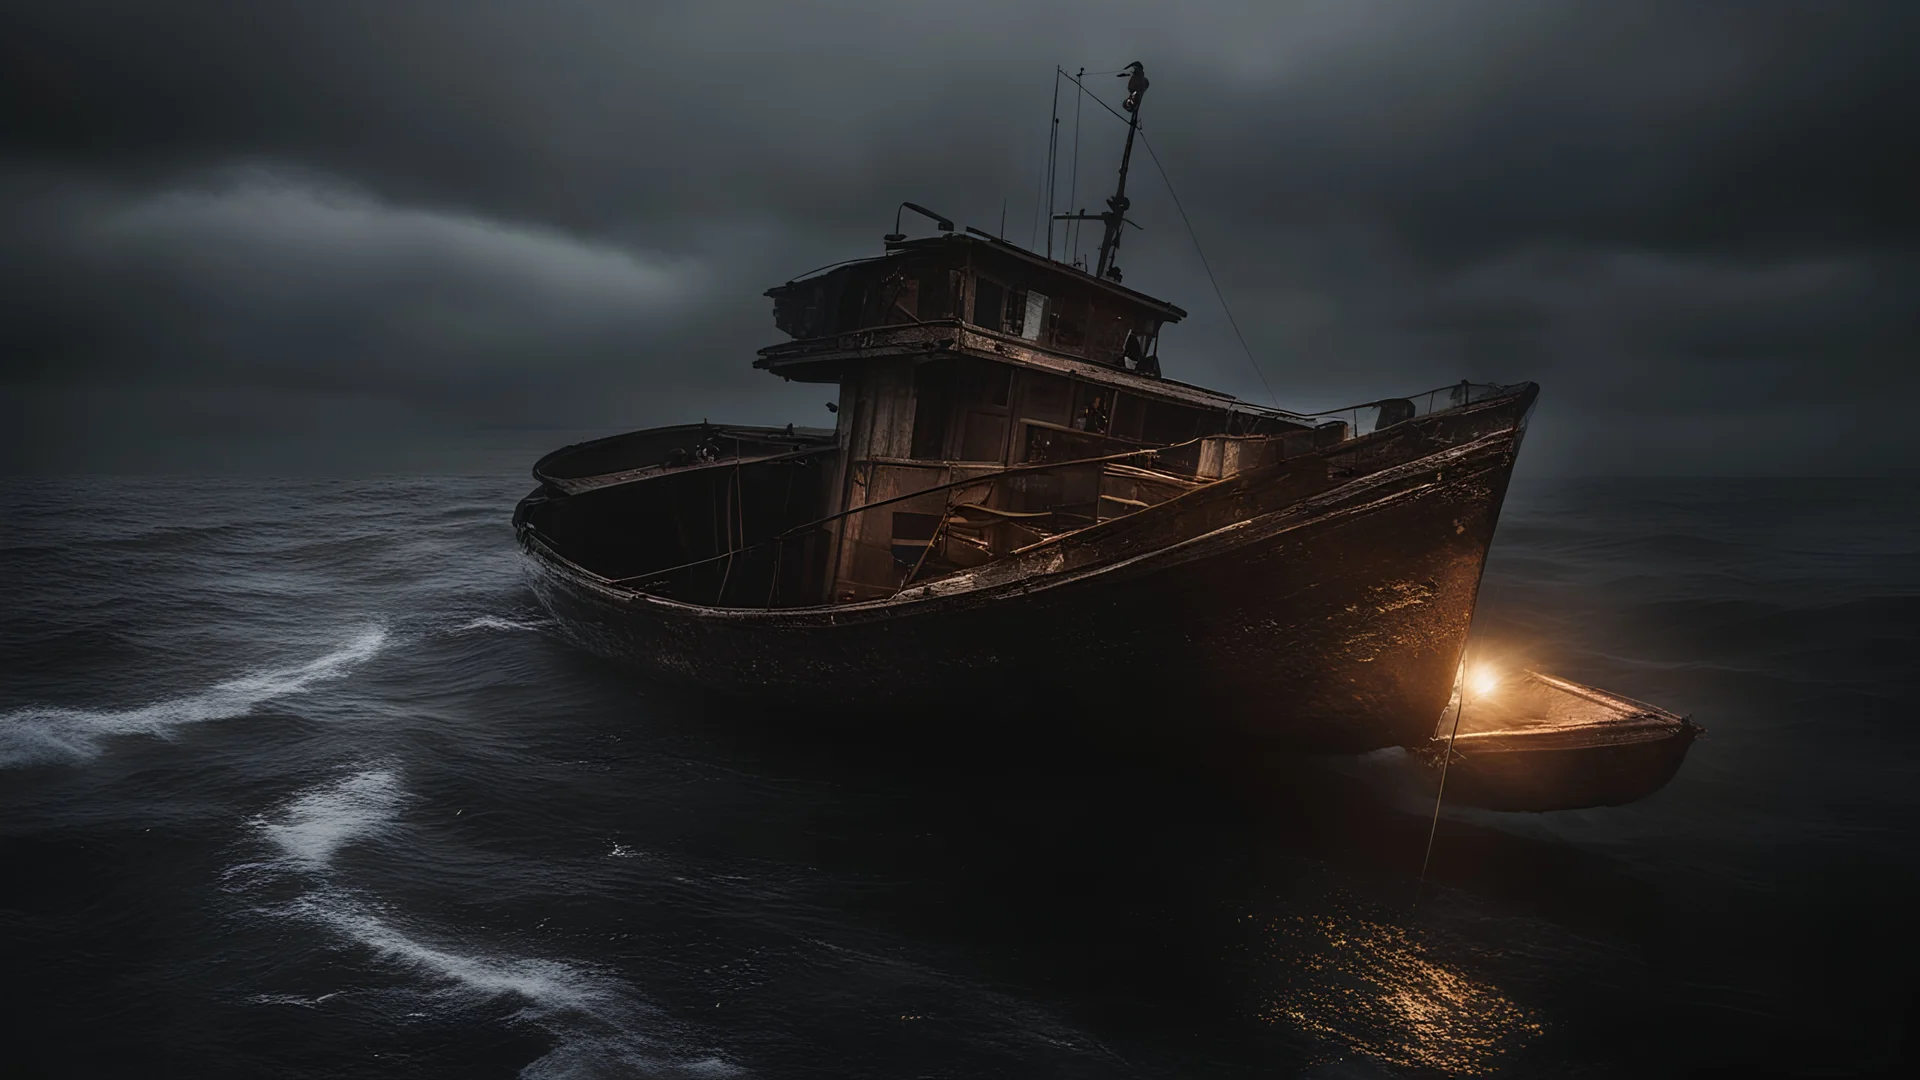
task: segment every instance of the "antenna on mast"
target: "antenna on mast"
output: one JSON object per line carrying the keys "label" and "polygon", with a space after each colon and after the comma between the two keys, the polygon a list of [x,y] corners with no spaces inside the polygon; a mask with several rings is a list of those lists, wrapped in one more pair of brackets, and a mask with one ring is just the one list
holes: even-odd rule
{"label": "antenna on mast", "polygon": [[1141,63],[1136,61],[1129,64],[1118,76],[1128,78],[1128,95],[1122,106],[1128,114],[1128,132],[1123,152],[1116,191],[1107,201],[1108,211],[1095,215],[1082,212],[1061,215],[1057,218],[1080,220],[1102,220],[1104,228],[1095,274],[1118,282],[1122,280],[1122,272],[1114,262],[1124,225],[1140,226],[1124,217],[1131,204],[1125,193],[1131,154],[1138,129],[1141,99],[1150,85]]}

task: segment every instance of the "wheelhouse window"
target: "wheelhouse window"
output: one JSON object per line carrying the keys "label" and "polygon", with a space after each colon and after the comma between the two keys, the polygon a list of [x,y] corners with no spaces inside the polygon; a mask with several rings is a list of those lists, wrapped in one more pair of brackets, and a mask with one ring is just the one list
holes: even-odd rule
{"label": "wheelhouse window", "polygon": [[1050,306],[1050,298],[1044,294],[1029,292],[1026,298],[1022,336],[1030,341],[1038,341],[1042,333],[1046,328]]}
{"label": "wheelhouse window", "polygon": [[919,273],[915,301],[916,307],[915,314],[920,321],[929,321],[953,317],[954,271],[935,265],[922,268]]}
{"label": "wheelhouse window", "polygon": [[885,299],[884,309],[878,322],[882,325],[894,325],[911,323],[919,320],[920,294],[920,280],[901,271],[890,277],[882,288]]}
{"label": "wheelhouse window", "polygon": [[1056,299],[1053,304],[1052,346],[1064,351],[1086,356],[1088,304],[1084,296],[1070,294]]}
{"label": "wheelhouse window", "polygon": [[975,281],[972,323],[983,329],[998,331],[1004,329],[1005,323],[1007,290],[999,283],[983,277],[977,277]]}

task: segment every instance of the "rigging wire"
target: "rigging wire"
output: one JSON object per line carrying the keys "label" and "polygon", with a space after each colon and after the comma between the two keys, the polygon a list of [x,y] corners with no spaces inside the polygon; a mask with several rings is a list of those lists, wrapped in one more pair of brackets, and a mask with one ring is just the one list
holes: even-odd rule
{"label": "rigging wire", "polygon": [[1160,174],[1175,205],[1188,231],[1200,260],[1224,312],[1248,360],[1266,391],[1273,405],[1278,408],[1277,397],[1248,344],[1217,281],[1190,220],[1174,189],[1170,179],[1148,140],[1144,131],[1139,131],[1140,138]]}
{"label": "rigging wire", "polygon": [[1105,72],[1087,73],[1083,71],[1080,76],[1066,76],[1070,81],[1074,81],[1084,94],[1124,124],[1131,123],[1129,118],[1108,104],[1092,91],[1086,88],[1082,80],[1086,74],[1118,74],[1118,72]]}
{"label": "rigging wire", "polygon": [[1027,246],[1029,251],[1036,250],[1036,245],[1038,234],[1038,227],[1045,182],[1045,170],[1043,166],[1036,183],[1036,191],[1030,227],[1029,242]]}
{"label": "rigging wire", "polygon": [[1047,253],[1051,257],[1053,197],[1053,173],[1058,124],[1058,99],[1060,72],[1056,66],[1044,169],[1039,179],[1044,192],[1037,190],[1034,211],[1034,222],[1030,231],[1029,250],[1039,250],[1036,246],[1038,227],[1042,212],[1041,208],[1043,196],[1045,201],[1045,215],[1049,229]]}
{"label": "rigging wire", "polygon": [[1417,907],[1419,895],[1428,871],[1437,831],[1447,774],[1451,762],[1468,690],[1464,655],[1458,674],[1459,699],[1456,705],[1455,716],[1445,749],[1428,840],[1415,892],[1414,903]]}
{"label": "rigging wire", "polygon": [[[1074,77],[1074,82],[1081,87],[1082,95],[1076,96],[1075,123],[1073,147],[1073,161],[1070,172],[1070,195],[1069,212],[1074,212],[1077,205],[1077,171],[1079,160],[1079,152],[1081,117],[1081,101],[1086,92],[1080,80],[1084,75],[1084,69],[1081,69],[1083,75]],[[1078,265],[1079,259],[1078,246],[1080,229],[1078,220],[1070,220],[1067,227],[1069,253],[1073,264]]]}
{"label": "rigging wire", "polygon": [[[1274,406],[1278,408],[1278,400],[1264,371],[1255,357],[1219,285],[1194,228],[1177,194],[1165,169],[1153,149],[1144,127],[1136,128],[1141,141],[1160,174],[1170,196],[1186,227],[1211,285],[1245,355]],[[1089,97],[1117,119],[1130,123],[1127,118],[1085,87],[1082,80],[1085,74],[1084,70],[1080,76],[1068,76],[1080,90],[1080,96]],[[1077,133],[1076,129],[1076,166],[1077,162]],[[1076,124],[1078,111],[1076,104]]]}

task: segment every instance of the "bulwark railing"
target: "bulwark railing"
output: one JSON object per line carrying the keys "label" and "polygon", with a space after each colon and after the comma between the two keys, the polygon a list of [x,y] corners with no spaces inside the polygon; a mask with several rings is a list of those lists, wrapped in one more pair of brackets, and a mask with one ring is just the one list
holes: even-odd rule
{"label": "bulwark railing", "polygon": [[[740,607],[778,607],[784,591],[795,604],[819,603],[832,580],[831,601],[881,599],[931,575],[979,565],[1069,532],[1129,514],[1240,471],[1327,450],[1359,435],[1508,393],[1513,388],[1461,382],[1407,398],[1387,399],[1307,415],[1347,421],[1341,424],[1267,436],[1206,435],[1175,444],[1086,453],[1116,440],[1049,425],[1030,453],[1076,455],[1066,460],[1044,460],[1003,467],[916,460],[869,459],[854,464],[864,470],[862,488],[896,492],[751,540],[737,478],[725,492],[724,551],[664,568],[602,580],[695,603]],[[898,491],[902,478],[883,471],[946,472],[949,480]],[[832,452],[833,446],[783,456],[791,460]]]}

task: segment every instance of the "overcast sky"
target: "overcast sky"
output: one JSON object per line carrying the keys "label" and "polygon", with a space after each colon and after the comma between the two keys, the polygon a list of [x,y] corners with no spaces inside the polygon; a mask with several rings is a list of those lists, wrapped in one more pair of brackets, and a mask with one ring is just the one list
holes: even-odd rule
{"label": "overcast sky", "polygon": [[[827,425],[827,387],[789,385],[749,367],[754,349],[778,340],[762,290],[821,264],[876,253],[904,198],[983,228],[1034,237],[1054,65],[1108,73],[1138,58],[1153,80],[1142,119],[1264,373],[1285,406],[1319,408],[1458,381],[1538,380],[1545,388],[1522,466],[1532,473],[1911,473],[1920,449],[1920,3],[1602,2],[1043,3],[525,2],[136,3],[11,0],[0,13],[0,407],[5,469],[458,469],[496,448],[703,418]],[[1194,313],[1161,341],[1167,374],[1265,401],[1152,161],[1135,169],[1126,281]],[[1079,118],[1078,204],[1098,209],[1117,163],[1120,125],[1090,103]],[[1075,120],[1068,90],[1059,201],[1068,202]],[[1103,73],[1087,84],[1115,104],[1123,82]]]}

